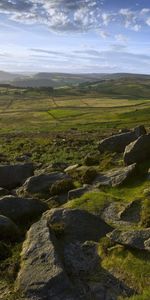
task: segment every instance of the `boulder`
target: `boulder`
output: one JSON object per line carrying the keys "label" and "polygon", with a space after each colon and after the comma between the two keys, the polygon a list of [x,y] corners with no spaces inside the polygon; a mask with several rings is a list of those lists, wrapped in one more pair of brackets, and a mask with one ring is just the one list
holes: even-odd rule
{"label": "boulder", "polygon": [[23,184],[25,180],[33,175],[34,171],[33,164],[31,163],[27,163],[25,164],[7,165],[0,165],[0,187],[8,189],[12,189]]}
{"label": "boulder", "polygon": [[35,176],[33,176],[27,179],[22,187],[17,190],[17,194],[21,196],[30,196],[35,195],[40,197],[42,196],[43,198],[51,196],[50,195],[50,189],[52,185],[58,181],[70,178],[69,176],[63,173],[54,172],[52,173],[46,174],[42,174]]}
{"label": "boulder", "polygon": [[57,235],[57,230],[61,230],[62,234],[67,241],[72,241],[77,240],[83,242],[88,240],[97,241],[102,237],[112,230],[113,229],[97,216],[94,215],[86,211],[78,209],[67,209],[60,208],[56,209],[52,209],[46,213],[46,217],[48,222],[49,227],[53,229],[56,233]]}
{"label": "boulder", "polygon": [[94,242],[88,241],[87,241],[83,243],[78,242],[70,243],[71,244],[65,246],[64,253],[64,258],[65,266],[70,274],[79,275],[82,271],[82,274],[91,274],[96,269],[100,262],[100,258],[98,254],[98,244]]}
{"label": "boulder", "polygon": [[137,127],[132,131],[127,132],[118,134],[104,139],[101,141],[100,142],[98,148],[101,153],[106,152],[115,152],[120,153],[124,152],[126,146],[137,139],[140,136],[146,134],[146,130],[145,130],[144,126],[140,126],[138,127]]}
{"label": "boulder", "polygon": [[117,229],[106,235],[111,239],[111,240],[117,243],[128,247],[137,249],[141,250],[145,250],[150,251],[150,228],[146,228],[148,229],[134,230],[122,231]]}
{"label": "boulder", "polygon": [[129,144],[125,149],[124,156],[124,161],[126,165],[129,165],[135,163],[139,163],[144,161],[150,159],[150,134],[147,134],[140,137],[135,141],[134,142]]}
{"label": "boulder", "polygon": [[126,167],[120,168],[116,170],[116,169],[103,173],[98,174],[96,178],[93,183],[96,187],[106,186],[110,186],[115,187],[120,186],[123,184],[133,176],[136,174],[136,164],[132,164],[132,165]]}
{"label": "boulder", "polygon": [[16,285],[16,289],[19,293],[23,294],[22,299],[29,300],[35,299],[36,300],[47,300],[51,299],[56,300],[77,300],[81,298],[76,295],[76,292],[71,283],[66,273],[60,258],[59,253],[57,249],[57,242],[53,234],[47,226],[47,221],[43,219],[33,225],[28,232],[26,239],[23,245],[21,256],[21,267],[17,278]]}
{"label": "boulder", "polygon": [[7,196],[0,198],[0,214],[6,216],[12,220],[17,223],[20,222],[26,222],[26,223],[31,219],[33,219],[40,215],[45,211],[48,209],[48,205],[39,200],[36,199],[24,198],[15,197],[10,195],[11,196]]}
{"label": "boulder", "polygon": [[15,241],[17,240],[20,234],[19,235],[19,230],[15,223],[8,218],[8,217],[1,215],[0,216],[0,240],[4,240]]}

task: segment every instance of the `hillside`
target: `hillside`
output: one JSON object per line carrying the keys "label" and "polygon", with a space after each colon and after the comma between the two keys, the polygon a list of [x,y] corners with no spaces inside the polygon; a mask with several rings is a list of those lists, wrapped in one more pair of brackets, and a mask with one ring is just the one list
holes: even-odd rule
{"label": "hillside", "polygon": [[88,95],[88,96],[92,95],[104,97],[103,96],[114,98],[118,98],[120,97],[137,99],[141,98],[145,98],[149,99],[150,97],[150,76],[146,76],[134,75],[129,77],[116,75],[113,79],[109,78],[99,80],[94,82],[90,82],[82,83],[75,87],[70,87],[65,89],[63,88],[55,92],[59,95],[62,93],[64,96],[65,94],[72,95]]}

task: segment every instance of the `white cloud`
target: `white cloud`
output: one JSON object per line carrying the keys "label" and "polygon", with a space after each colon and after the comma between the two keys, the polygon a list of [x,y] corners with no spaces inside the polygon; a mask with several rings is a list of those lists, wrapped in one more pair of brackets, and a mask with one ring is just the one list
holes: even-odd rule
{"label": "white cloud", "polygon": [[103,30],[99,30],[98,32],[103,39],[105,39],[111,35],[107,32]]}
{"label": "white cloud", "polygon": [[149,27],[150,25],[150,19],[149,17],[146,21],[146,23]]}
{"label": "white cloud", "polygon": [[70,31],[75,31],[79,32],[84,30],[85,31],[92,29],[101,30],[101,35],[104,39],[107,35],[104,27],[109,26],[113,22],[120,25],[123,25],[126,29],[130,29],[137,32],[141,29],[141,25],[147,23],[149,26],[149,19],[145,20],[145,18],[148,18],[149,8],[143,8],[142,10],[138,10],[138,8],[134,11],[128,8],[124,8],[112,10],[111,11],[105,8],[104,1],[96,0],[29,0],[0,0],[0,13],[7,14],[8,18],[14,21],[29,24],[38,23],[46,26],[52,30],[65,32]]}
{"label": "white cloud", "polygon": [[150,13],[150,9],[148,8],[143,8],[140,13],[143,15]]}
{"label": "white cloud", "polygon": [[128,39],[125,35],[121,34],[119,34],[115,35],[115,37],[116,41],[120,42],[124,44],[127,44],[128,40]]}

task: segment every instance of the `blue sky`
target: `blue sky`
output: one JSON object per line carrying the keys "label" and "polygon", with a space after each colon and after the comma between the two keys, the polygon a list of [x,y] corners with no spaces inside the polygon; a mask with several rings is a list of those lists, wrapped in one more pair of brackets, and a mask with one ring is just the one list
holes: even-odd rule
{"label": "blue sky", "polygon": [[113,73],[120,72],[141,73],[150,74],[150,0],[128,0],[124,1],[118,0],[0,0],[0,70],[15,72],[59,72],[82,73]]}

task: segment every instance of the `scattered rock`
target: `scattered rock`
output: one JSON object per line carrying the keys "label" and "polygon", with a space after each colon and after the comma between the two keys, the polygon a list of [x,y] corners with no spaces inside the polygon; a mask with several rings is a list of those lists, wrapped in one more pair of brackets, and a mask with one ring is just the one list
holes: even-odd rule
{"label": "scattered rock", "polygon": [[4,240],[15,241],[17,240],[20,234],[19,235],[19,230],[15,223],[8,218],[8,217],[1,215],[0,216],[0,240]]}
{"label": "scattered rock", "polygon": [[140,137],[135,141],[134,142],[129,144],[125,149],[124,156],[124,161],[126,165],[129,165],[135,163],[139,163],[144,161],[150,158],[150,134],[147,134]]}
{"label": "scattered rock", "polygon": [[43,174],[35,176],[28,178],[22,187],[18,189],[17,194],[23,196],[31,196],[33,195],[45,198],[45,197],[49,198],[50,194],[50,189],[52,185],[58,181],[70,178],[68,175],[61,173],[55,172],[53,173],[47,174]]}
{"label": "scattered rock", "polygon": [[126,146],[137,139],[140,136],[146,133],[144,126],[141,126],[137,127],[132,131],[127,132],[114,135],[103,140],[99,143],[99,147],[98,148],[101,153],[109,151],[110,152],[115,152],[120,153],[124,151]]}
{"label": "scattered rock", "polygon": [[93,183],[96,187],[106,186],[110,186],[115,187],[120,186],[126,182],[128,180],[134,175],[136,175],[136,164],[132,164],[132,165],[125,167],[109,171],[105,173],[102,173],[98,174],[96,178]]}
{"label": "scattered rock", "polygon": [[21,256],[21,266],[16,283],[16,289],[25,295],[21,298],[28,300],[36,299],[37,300],[47,300],[51,299],[56,300],[76,300],[80,299],[76,294],[76,292],[71,283],[65,271],[57,250],[57,243],[55,238],[52,233],[47,226],[46,220],[41,220],[33,225],[28,232],[26,240],[23,245],[23,248]]}
{"label": "scattered rock", "polygon": [[84,186],[73,190],[70,190],[68,193],[68,200],[73,200],[71,199],[79,198],[83,195],[89,190],[91,186],[86,184]]}
{"label": "scattered rock", "polygon": [[12,220],[17,223],[26,223],[30,220],[32,219],[33,220],[38,216],[39,216],[45,211],[48,209],[48,205],[39,200],[35,199],[22,198],[11,196],[6,196],[1,198],[0,199],[0,214],[6,216]]}
{"label": "scattered rock", "polygon": [[106,235],[110,238],[110,239],[119,244],[133,248],[135,248],[141,250],[145,250],[149,251],[150,250],[149,246],[150,234],[150,228],[147,229],[135,230],[122,231],[117,229]]}
{"label": "scattered rock", "polygon": [[88,240],[97,241],[103,236],[105,236],[107,232],[109,232],[113,229],[98,217],[86,211],[78,209],[67,209],[59,208],[57,209],[53,209],[51,210],[46,213],[46,217],[48,221],[48,225],[52,228],[57,230],[59,227],[64,233],[64,238],[70,241],[78,240],[79,241],[83,242]]}
{"label": "scattered rock", "polygon": [[7,189],[12,189],[17,187],[18,186],[22,185],[27,178],[33,175],[34,169],[33,170],[33,165],[32,163],[28,163],[26,164],[7,165],[0,165],[0,186]]}

